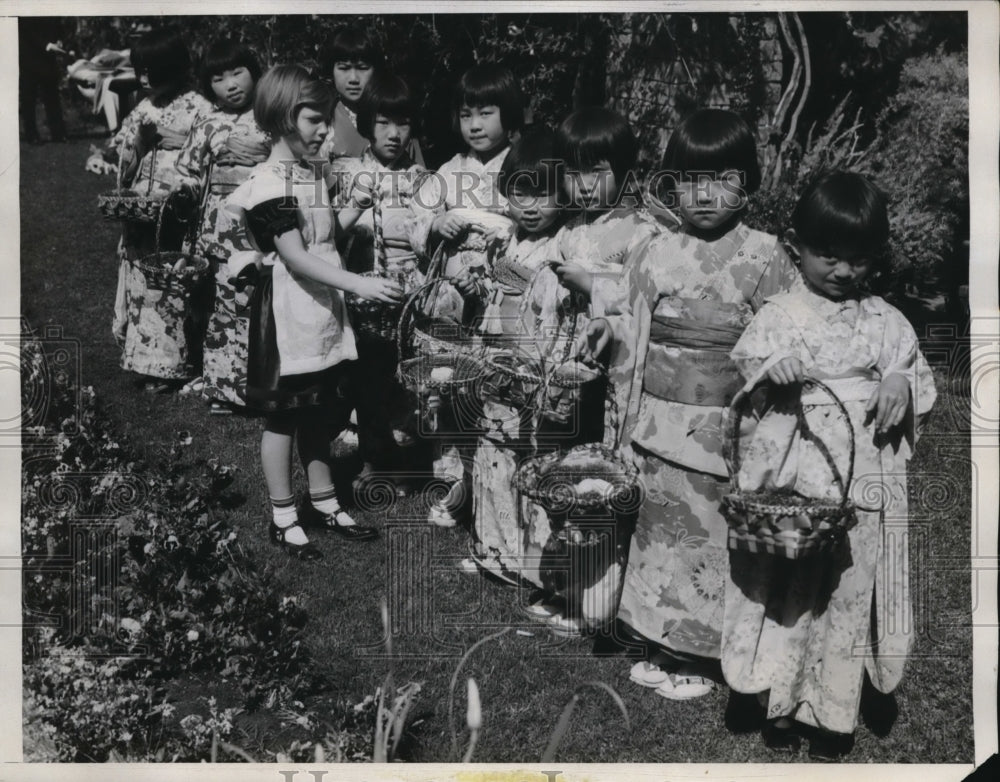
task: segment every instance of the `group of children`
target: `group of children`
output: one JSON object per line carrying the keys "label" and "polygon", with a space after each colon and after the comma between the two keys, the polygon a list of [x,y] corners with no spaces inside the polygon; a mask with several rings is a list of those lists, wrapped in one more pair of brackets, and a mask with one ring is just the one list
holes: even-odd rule
{"label": "group of children", "polygon": [[[299,560],[323,556],[304,531],[312,523],[355,541],[377,537],[340,508],[329,469],[330,445],[356,408],[363,475],[389,474],[404,495],[414,474],[415,400],[395,379],[397,346],[355,334],[344,296],[396,306],[416,294],[427,315],[460,328],[483,362],[511,353],[557,373],[566,367],[595,378],[569,393],[547,384],[536,411],[493,398],[483,401],[479,434],[435,437],[430,469],[450,490],[429,508],[429,523],[468,526],[473,536],[467,570],[547,587],[539,564],[552,534],[544,507],[518,497],[512,478],[526,456],[581,443],[611,442],[639,472],[643,498],[601,606],[588,612],[543,588],[526,611],[563,636],[603,627],[615,618],[646,651],[629,678],[668,699],[694,699],[713,690],[718,667],[733,690],[758,694],[767,711],[766,743],[777,751],[797,748],[801,725],[812,726],[810,755],[838,758],[856,727],[863,674],[882,692],[896,687],[910,640],[905,535],[885,535],[886,523],[905,523],[905,469],[920,421],[934,402],[933,379],[906,319],[864,285],[884,261],[888,232],[886,197],[868,179],[849,172],[824,172],[802,193],[784,241],[745,225],[742,215],[760,180],[754,134],[733,112],[705,108],[688,116],[670,137],[658,179],[666,208],[648,211],[632,185],[638,145],[626,119],[606,108],[580,108],[554,129],[524,125],[524,98],[508,69],[482,63],[460,77],[452,120],[466,148],[434,172],[426,172],[416,137],[418,104],[406,81],[385,71],[377,41],[364,30],[344,28],[330,42],[333,88],[298,65],[277,65],[263,74],[251,52],[228,40],[212,45],[201,63],[202,93],[186,89],[187,49],[175,33],[151,32],[132,55],[149,93],[114,138],[125,183],[137,190],[149,183],[170,196],[158,239],[150,225],[126,225],[120,247],[120,282],[115,321],[125,368],[154,378],[190,380],[193,349],[177,350],[178,326],[163,319],[132,262],[155,246],[186,241],[210,262],[215,286],[205,309],[199,384],[217,411],[243,405],[265,415],[260,457],[271,503],[270,539]],[[822,499],[837,491],[829,462],[845,463],[855,449],[855,474],[885,484],[881,508],[861,504],[844,544],[817,558],[795,560],[728,549],[722,499],[729,486],[724,436],[727,408],[736,394],[764,382],[772,389],[742,438],[740,485]],[[290,467],[295,444],[309,480],[309,503],[296,508]],[[811,390],[793,394],[805,378],[823,379],[847,408],[846,422],[833,401]],[[811,432],[822,444],[800,432],[799,404]],[[605,419],[605,393],[618,413]],[[447,405],[435,422],[447,433]]]}

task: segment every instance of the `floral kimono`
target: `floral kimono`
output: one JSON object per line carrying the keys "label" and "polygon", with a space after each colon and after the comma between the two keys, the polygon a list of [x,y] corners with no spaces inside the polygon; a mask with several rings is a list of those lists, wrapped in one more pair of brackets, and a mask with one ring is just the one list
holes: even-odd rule
{"label": "floral kimono", "polygon": [[204,397],[237,405],[245,405],[249,296],[246,286],[237,287],[234,273],[227,262],[233,252],[252,250],[238,221],[224,207],[226,199],[247,178],[254,167],[267,159],[271,147],[265,133],[258,128],[251,109],[239,114],[217,111],[205,118],[194,127],[177,160],[177,168],[186,183],[192,186],[201,197],[200,232],[196,240],[195,253],[209,260],[214,276],[214,303],[209,314],[204,341],[203,360]]}
{"label": "floral kimono", "polygon": [[[130,261],[141,259],[155,250],[156,230],[153,224],[129,224],[125,226],[119,248],[119,278],[113,325],[114,335],[123,343],[122,368],[141,374],[168,379],[192,377],[196,370],[197,354],[185,336],[185,328],[190,332],[192,327],[182,302],[174,301],[176,294],[146,288],[144,277],[131,268]],[[181,178],[175,166],[179,153],[192,127],[199,119],[212,111],[212,105],[198,93],[191,91],[180,95],[164,106],[157,106],[149,99],[142,100],[125,119],[119,132],[109,143],[109,147],[120,152],[119,164],[123,170],[135,162],[136,146],[142,126],[155,126],[158,139],[155,149],[147,152],[139,163],[134,181],[122,184],[141,193],[149,192],[165,196],[180,184]],[[163,233],[160,250],[177,250],[181,246],[176,227],[167,225]]]}
{"label": "floral kimono", "polygon": [[[790,292],[771,297],[745,331],[731,354],[751,388],[777,360],[793,355],[802,362],[805,375],[825,383],[846,407],[848,421],[822,389],[806,387],[800,398],[805,420],[816,439],[802,437],[797,419],[798,395],[781,394],[763,414],[751,435],[741,437],[740,486],[746,490],[785,489],[806,497],[839,501],[841,493],[835,474],[844,480],[850,455],[849,426],[854,434],[855,464],[849,497],[858,504],[857,522],[837,548],[797,560],[740,551],[731,552],[731,574],[726,590],[722,646],[722,668],[730,687],[743,693],[769,693],[767,718],[789,717],[832,732],[852,733],[856,726],[864,671],[879,691],[890,692],[898,685],[913,634],[908,578],[906,469],[916,435],[915,423],[930,410],[936,397],[932,374],[918,347],[916,335],[901,313],[879,297],[866,295],[837,302],[813,293],[800,281]],[[911,402],[906,420],[885,435],[877,434],[865,407],[883,378],[897,372],[909,381]],[[823,443],[829,459],[816,446]]]}
{"label": "floral kimono", "polygon": [[728,570],[727,525],[719,510],[728,482],[722,451],[722,412],[743,382],[727,354],[765,298],[790,286],[796,272],[776,238],[740,224],[711,244],[684,232],[666,234],[651,242],[629,270],[628,284],[631,300],[624,316],[609,318],[615,337],[609,372],[624,419],[622,438],[639,470],[645,493],[631,541],[619,613],[623,622],[647,640],[683,655],[719,658],[724,578]]}
{"label": "floral kimono", "polygon": [[[530,423],[515,408],[487,399],[483,412],[486,433],[480,437],[473,461],[472,476],[474,535],[480,550],[482,565],[497,575],[519,576],[540,586],[539,565],[541,549],[548,535],[547,524],[542,539],[527,522],[531,517],[527,501],[519,509],[512,481],[520,461],[530,455]],[[497,328],[489,342],[494,348],[511,350],[526,356],[532,356],[537,348],[530,326],[533,320],[528,312],[522,322],[521,311],[533,299],[535,284],[522,291],[496,283],[491,304],[497,307]],[[542,233],[513,238],[505,253],[507,258],[534,273],[533,283],[546,274],[554,276],[544,265],[555,258],[555,232]]]}
{"label": "floral kimono", "polygon": [[[414,192],[424,179],[425,169],[405,156],[390,169],[383,165],[368,148],[360,157],[338,157],[331,162],[330,175],[335,209],[343,208],[349,199],[351,187],[356,180],[368,186],[375,180],[379,185],[380,220],[385,256],[386,270],[391,277],[400,278],[407,295],[424,283],[424,275],[418,264],[417,255],[410,243],[409,227],[411,214],[410,207]],[[343,253],[347,269],[359,273],[370,272],[374,267],[374,242],[375,222],[372,210],[365,210],[351,229],[346,239]]]}

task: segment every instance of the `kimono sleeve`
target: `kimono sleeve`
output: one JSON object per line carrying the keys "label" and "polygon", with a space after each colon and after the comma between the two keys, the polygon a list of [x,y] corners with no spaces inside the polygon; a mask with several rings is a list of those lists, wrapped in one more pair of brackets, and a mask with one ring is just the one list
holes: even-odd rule
{"label": "kimono sleeve", "polygon": [[657,226],[650,219],[636,219],[635,229],[626,249],[621,270],[616,275],[605,271],[593,273],[590,299],[594,317],[620,312],[626,306],[630,296],[629,270],[633,265],[633,259],[641,258],[658,233]]}
{"label": "kimono sleeve", "polygon": [[194,125],[179,153],[175,165],[183,184],[190,186],[200,193],[212,155],[211,140],[214,130],[214,124],[207,118],[201,120]]}
{"label": "kimono sleeve", "polygon": [[[330,162],[325,175],[325,183],[327,187],[332,208],[338,210],[347,207],[353,190],[354,184],[363,171],[363,167],[360,158],[336,157]],[[373,177],[370,181],[374,181]]]}
{"label": "kimono sleeve", "polygon": [[775,246],[755,289],[749,300],[750,307],[755,312],[759,311],[768,297],[789,290],[799,277],[799,271],[779,241]]}
{"label": "kimono sleeve", "polygon": [[634,325],[632,320],[636,314],[634,308],[644,305],[651,312],[655,307],[660,294],[666,292],[660,290],[661,286],[654,274],[654,268],[663,254],[672,252],[673,235],[648,236],[647,241],[626,256],[625,263],[615,296],[609,299],[604,315],[611,327],[614,339],[618,341],[628,340],[634,332]]}
{"label": "kimono sleeve", "polygon": [[881,348],[876,367],[884,378],[891,374],[900,374],[908,380],[911,393],[911,403],[905,424],[911,442],[915,442],[917,434],[923,422],[936,400],[936,391],[932,371],[920,349],[917,336],[913,328],[899,310],[885,302],[885,326]]}
{"label": "kimono sleeve", "polygon": [[409,204],[409,214],[405,222],[407,235],[411,246],[418,255],[430,255],[431,227],[436,217],[445,211],[445,191],[441,172],[432,172],[421,177],[419,185],[415,189]]}
{"label": "kimono sleeve", "polygon": [[781,307],[773,303],[765,303],[757,313],[746,328],[730,354],[740,372],[747,381],[747,387],[754,386],[772,365],[786,357],[797,357],[805,363],[809,360],[804,354],[804,347],[796,325]]}

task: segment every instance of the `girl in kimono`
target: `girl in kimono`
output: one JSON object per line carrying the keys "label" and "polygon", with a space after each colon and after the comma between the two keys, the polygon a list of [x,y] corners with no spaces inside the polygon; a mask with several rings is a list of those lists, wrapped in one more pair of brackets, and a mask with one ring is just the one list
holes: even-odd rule
{"label": "girl in kimono", "polygon": [[[508,203],[497,187],[497,177],[509,150],[511,138],[524,124],[523,96],[510,70],[486,63],[470,69],[461,78],[455,96],[453,123],[468,148],[426,178],[411,202],[410,241],[416,253],[431,256],[442,243],[441,274],[450,281],[439,288],[429,305],[430,314],[439,319],[465,325],[482,322],[492,291],[489,281],[492,261],[509,241],[514,224],[503,215]],[[448,495],[431,506],[428,521],[439,526],[454,527],[462,510],[469,508],[468,469],[473,453],[466,442],[459,446],[441,439],[434,465],[434,476],[452,483]]]}
{"label": "girl in kimono", "polygon": [[[916,437],[915,425],[936,400],[932,374],[920,351],[914,330],[898,310],[864,289],[864,283],[883,258],[889,230],[885,196],[864,176],[834,171],[817,178],[802,195],[793,214],[789,236],[802,277],[790,291],[768,298],[731,352],[749,388],[764,380],[773,384],[772,393],[753,434],[741,438],[740,486],[748,490],[788,489],[804,497],[839,501],[850,452],[847,426],[854,430],[855,480],[847,494],[858,503],[856,523],[834,550],[797,560],[740,551],[731,551],[722,640],[722,669],[733,690],[759,694],[767,709],[766,744],[777,750],[795,750],[799,743],[797,725],[811,726],[810,758],[831,761],[847,753],[857,722],[864,673],[878,690],[888,694],[898,685],[913,634],[908,579],[906,466]],[[828,386],[847,408],[848,422],[821,389],[800,389],[804,378],[816,378]],[[813,438],[801,437],[796,412],[800,403]],[[829,461],[815,443],[819,442],[829,451]]]}
{"label": "girl in kimono", "polygon": [[388,280],[361,277],[344,269],[335,246],[335,218],[328,202],[325,184],[311,164],[328,132],[333,99],[327,87],[298,66],[275,66],[259,80],[254,103],[255,120],[274,142],[268,160],[256,167],[228,199],[227,206],[243,220],[258,252],[230,259],[240,264],[252,263],[260,269],[251,304],[247,391],[247,404],[266,414],[260,454],[272,510],[268,539],[299,560],[317,560],[323,555],[309,540],[298,517],[292,485],[292,448],[295,439],[309,486],[309,503],[303,510],[315,524],[354,542],[378,537],[374,529],[359,526],[339,505],[328,463],[331,440],[346,423],[350,408],[344,393],[349,367],[358,354],[341,291],[352,291],[363,298],[389,302],[398,301],[402,292]]}
{"label": "girl in kimono", "polygon": [[233,253],[251,249],[240,226],[224,208],[225,199],[244,181],[255,166],[265,161],[270,151],[268,139],[254,119],[252,106],[255,85],[260,76],[260,68],[254,56],[246,47],[226,39],[215,42],[207,51],[201,65],[202,90],[216,102],[218,108],[195,125],[177,159],[177,169],[191,198],[201,203],[200,232],[194,247],[195,253],[209,260],[214,278],[214,293],[208,317],[203,348],[202,394],[209,401],[211,414],[227,414],[245,405],[245,396],[248,326],[248,292],[243,282],[237,279],[228,262]]}
{"label": "girl in kimono", "polygon": [[[555,258],[554,240],[562,222],[559,173],[554,154],[554,136],[549,128],[530,128],[514,143],[499,172],[499,191],[508,200],[507,213],[518,226],[504,254],[509,261],[518,264],[528,286],[522,288],[493,281],[484,339],[491,348],[513,351],[516,356],[538,360],[542,350],[550,347],[546,340],[535,337],[547,327],[535,318],[535,311],[555,309],[544,305],[542,298],[555,295],[555,285],[538,284],[540,279],[556,279],[546,265]],[[473,514],[477,556],[465,566],[477,565],[506,580],[515,581],[520,577],[539,586],[538,560],[548,532],[547,525],[525,526],[530,517],[517,507],[517,494],[511,483],[520,460],[531,454],[529,441],[531,423],[515,409],[497,401],[485,400],[483,416],[488,428],[478,441],[472,468]],[[522,308],[526,310],[524,321],[519,318]]]}
{"label": "girl in kimono", "polygon": [[[325,72],[330,73],[337,98],[331,131],[320,152],[320,157],[332,160],[339,157],[360,157],[369,145],[363,123],[359,123],[358,113],[362,98],[370,80],[384,67],[384,53],[374,32],[360,27],[348,25],[337,28],[330,37],[322,58],[325,65]],[[406,144],[406,154],[412,161],[422,166],[424,162],[419,145],[415,137],[411,137]]]}
{"label": "girl in kimono", "polygon": [[620,289],[619,282],[624,262],[642,244],[659,232],[658,224],[652,217],[636,208],[633,171],[639,146],[627,121],[614,111],[599,106],[574,111],[557,129],[555,152],[564,167],[563,180],[569,206],[574,212],[557,238],[554,271],[564,289],[575,295],[577,308],[589,308],[590,317],[601,317],[616,300]]}
{"label": "girl in kimono", "polygon": [[[175,166],[179,153],[194,125],[213,110],[212,104],[197,92],[189,88],[190,58],[186,44],[178,33],[164,27],[147,33],[133,49],[132,59],[137,74],[149,93],[123,121],[121,129],[109,143],[109,153],[118,153],[123,187],[165,197],[177,189],[181,178]],[[123,347],[121,362],[123,368],[147,377],[146,388],[156,391],[168,390],[196,374],[197,355],[189,349],[184,335],[185,325],[175,314],[184,308],[167,306],[168,292],[147,292],[144,277],[132,269],[131,263],[154,252],[156,227],[153,223],[126,223],[119,247],[119,275],[112,331]],[[159,249],[166,251],[179,250],[187,224],[176,219],[181,215],[166,207]]]}
{"label": "girl in kimono", "polygon": [[683,221],[677,232],[659,235],[629,264],[625,313],[588,326],[588,351],[600,354],[614,333],[609,371],[624,418],[622,441],[639,470],[644,492],[630,546],[618,616],[624,626],[645,648],[645,658],[630,671],[632,681],[668,699],[690,699],[710,693],[720,653],[724,583],[729,566],[727,550],[728,527],[719,506],[729,484],[723,456],[723,410],[743,383],[728,353],[766,297],[789,288],[796,272],[776,237],[749,228],[741,220],[748,198],[761,182],[754,138],[749,126],[733,112],[703,108],[685,119],[669,140],[662,167],[670,189],[667,199]]}
{"label": "girl in kimono", "polygon": [[[570,337],[579,338],[589,320],[622,310],[625,298],[622,274],[627,265],[660,230],[658,222],[636,206],[633,171],[639,146],[626,119],[608,108],[594,107],[574,111],[556,131],[555,153],[563,168],[562,183],[572,215],[557,237],[550,270],[539,276],[531,307],[536,320],[533,332],[546,338],[544,354],[549,363],[562,361]],[[605,440],[605,381],[600,377],[582,386],[571,417],[559,434],[558,445],[563,447]],[[582,615],[582,605],[567,605],[560,595],[544,594],[527,608],[528,615],[545,622],[557,636],[578,636],[590,624],[604,624],[609,616]],[[528,530],[535,536],[531,551],[540,554],[549,532],[548,518],[541,507],[531,502],[526,508]],[[610,600],[592,600],[599,613],[614,613],[614,607],[605,609]],[[623,561],[627,551],[622,540],[617,542],[615,557]],[[584,574],[584,582],[604,582],[598,573]]]}
{"label": "girl in kimono", "polygon": [[[357,113],[359,128],[369,142],[360,158],[340,157],[331,162],[332,194],[339,227],[344,231],[343,252],[348,270],[358,273],[371,272],[375,266],[375,231],[379,231],[386,275],[399,283],[407,297],[424,282],[424,274],[409,241],[407,226],[411,198],[425,170],[412,160],[407,152],[416,124],[418,105],[409,87],[400,77],[378,73],[368,86]],[[395,377],[398,359],[396,343],[368,339],[359,343],[357,411],[359,447],[364,466],[353,487],[360,491],[366,478],[378,471],[393,479],[399,497],[410,492],[410,478],[396,472],[408,472],[403,445],[413,444],[414,436],[411,411],[417,406]]]}

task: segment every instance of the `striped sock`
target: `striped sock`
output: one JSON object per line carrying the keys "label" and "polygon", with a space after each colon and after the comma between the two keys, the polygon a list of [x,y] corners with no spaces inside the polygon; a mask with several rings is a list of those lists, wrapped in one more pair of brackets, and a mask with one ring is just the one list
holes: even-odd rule
{"label": "striped sock", "polygon": [[325,514],[337,514],[337,523],[342,526],[350,526],[355,524],[354,520],[347,514],[341,510],[341,507],[337,498],[334,486],[331,485],[317,489],[310,488],[309,492],[312,505],[319,511]]}
{"label": "striped sock", "polygon": [[294,495],[286,498],[270,498],[274,523],[278,527],[285,530],[285,542],[295,545],[304,545],[309,542],[305,532],[298,525],[297,511],[295,505]]}

